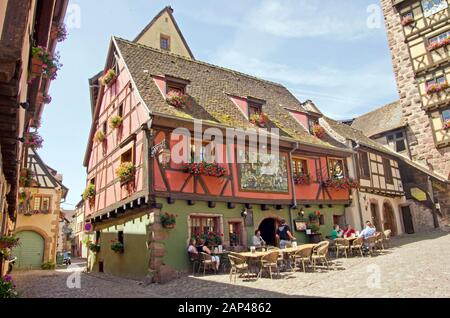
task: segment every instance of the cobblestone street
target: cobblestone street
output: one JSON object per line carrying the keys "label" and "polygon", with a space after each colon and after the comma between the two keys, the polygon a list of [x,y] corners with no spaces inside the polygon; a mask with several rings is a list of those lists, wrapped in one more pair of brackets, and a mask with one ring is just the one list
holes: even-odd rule
{"label": "cobblestone street", "polygon": [[74,277],[78,274],[71,270],[14,272],[14,278],[22,297],[71,297],[75,298],[94,297],[106,298],[115,297],[222,297],[226,298],[289,297],[450,297],[450,233],[431,232],[424,234],[408,236],[395,239],[392,243],[392,247],[381,255],[370,258],[354,258],[333,260],[332,270],[313,273],[283,273],[283,279],[263,279],[245,282],[238,278],[237,284],[230,284],[228,275],[197,277],[187,276],[166,285],[152,285],[144,288],[139,282],[103,275],[82,273],[83,267],[77,269],[80,275],[81,288],[68,288],[66,283],[69,276]]}

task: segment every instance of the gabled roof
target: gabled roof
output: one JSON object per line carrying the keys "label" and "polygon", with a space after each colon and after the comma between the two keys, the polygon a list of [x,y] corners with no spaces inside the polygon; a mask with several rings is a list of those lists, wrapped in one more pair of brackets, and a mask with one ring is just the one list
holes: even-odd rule
{"label": "gabled roof", "polygon": [[179,27],[173,15],[173,10],[171,6],[167,6],[157,14],[152,20],[139,34],[134,40],[133,42],[138,42],[141,37],[150,29],[163,14],[166,13],[168,14],[178,33],[191,58],[191,59],[195,59],[193,54]]}
{"label": "gabled roof", "polygon": [[34,187],[50,189],[55,189],[60,188],[62,191],[62,196],[63,200],[67,195],[69,189],[63,185],[54,175],[53,171],[45,164],[37,153],[33,149],[29,149],[29,152],[27,160],[27,168],[31,169],[33,175]]}
{"label": "gabled roof", "polygon": [[327,117],[325,117],[321,120],[325,122],[324,126],[327,130],[331,130],[340,136],[333,136],[338,138],[341,137],[344,139],[339,141],[350,140],[357,144],[383,153],[400,160],[404,162],[408,165],[423,172],[436,179],[442,182],[448,183],[448,180],[444,176],[437,174],[433,172],[429,169],[411,160],[403,155],[393,151],[392,150],[373,140],[366,136],[362,131],[355,129],[351,127],[346,124],[339,122]]}
{"label": "gabled roof", "polygon": [[[118,38],[114,37],[118,52],[126,64],[131,76],[135,83],[141,97],[153,115],[175,117],[186,119],[199,119],[209,122],[231,127],[250,128],[254,127],[233,102],[230,96],[246,98],[251,97],[265,101],[263,111],[269,116],[270,122],[268,128],[280,128],[282,137],[292,138],[300,142],[337,150],[336,148],[311,135],[291,116],[286,108],[293,109],[306,112],[301,103],[282,85],[238,72],[155,49]],[[192,100],[192,106],[181,111],[169,106],[154,80],[154,76],[166,76],[189,80],[188,93]]]}
{"label": "gabled roof", "polygon": [[400,104],[400,101],[396,101],[357,118],[353,122],[352,127],[361,131],[367,136],[370,137],[404,127],[406,126],[406,122],[404,119],[402,112],[402,108]]}

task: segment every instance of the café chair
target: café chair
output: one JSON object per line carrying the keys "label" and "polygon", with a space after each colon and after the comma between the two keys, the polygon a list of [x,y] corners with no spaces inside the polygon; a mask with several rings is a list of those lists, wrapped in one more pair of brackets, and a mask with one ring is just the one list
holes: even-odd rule
{"label": "caf\u00e9 chair", "polygon": [[203,276],[205,276],[207,268],[208,269],[212,269],[216,274],[216,265],[214,261],[212,260],[212,256],[208,254],[204,253],[201,253],[200,256],[201,262],[200,260],[199,273],[203,268]]}
{"label": "caf\u00e9 chair", "polygon": [[200,264],[201,260],[200,259],[199,254],[195,254],[195,253],[188,252],[189,260],[190,264],[192,265],[193,271],[193,275],[195,275],[196,271],[196,267],[201,265]]}
{"label": "caf\u00e9 chair", "polygon": [[228,258],[231,266],[230,275],[230,282],[232,282],[234,276],[234,281],[236,284],[237,277],[239,273],[243,274],[246,273],[248,278],[250,276],[249,267],[249,266],[246,261],[245,258],[237,257],[233,255],[229,255]]}
{"label": "caf\u00e9 chair", "polygon": [[336,248],[336,257],[337,259],[342,252],[343,252],[346,258],[348,258],[348,251],[350,251],[350,241],[343,238],[338,238],[335,240]]}
{"label": "caf\u00e9 chair", "polygon": [[384,236],[383,238],[384,242],[384,243],[387,247],[388,248],[390,247],[390,243],[392,232],[391,230],[387,230],[383,232]]}
{"label": "caf\u00e9 chair", "polygon": [[361,238],[357,238],[357,239],[353,241],[353,243],[350,248],[351,250],[352,255],[354,255],[355,251],[360,253],[362,257],[364,257],[363,248],[364,244],[364,240],[361,236]]}
{"label": "caf\u00e9 chair", "polygon": [[295,252],[292,256],[293,261],[294,265],[294,271],[296,268],[300,268],[298,266],[301,262],[303,269],[303,270],[306,274],[306,263],[310,264],[309,263],[311,262],[312,248],[307,248],[309,249],[303,249]]}
{"label": "caf\u00e9 chair", "polygon": [[325,264],[327,265],[327,269],[329,269],[329,264],[328,259],[327,257],[330,243],[327,241],[323,241],[325,242],[318,243],[314,248],[314,252],[311,258],[314,271],[316,268],[317,262],[320,262],[321,264]]}
{"label": "caf\u00e9 chair", "polygon": [[260,271],[257,278],[261,278],[264,270],[268,270],[271,279],[273,279],[272,269],[275,268],[280,278],[280,273],[278,265],[279,252],[278,251],[274,251],[262,257],[260,261]]}

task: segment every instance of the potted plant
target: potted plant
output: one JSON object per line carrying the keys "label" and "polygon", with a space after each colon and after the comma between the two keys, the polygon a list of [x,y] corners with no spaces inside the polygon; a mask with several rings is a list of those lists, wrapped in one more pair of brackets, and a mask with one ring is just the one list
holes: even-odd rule
{"label": "potted plant", "polygon": [[32,74],[34,77],[38,77],[42,75],[45,79],[46,78],[54,80],[57,76],[57,71],[63,66],[59,61],[59,57],[58,53],[53,56],[47,49],[41,46],[32,48]]}
{"label": "potted plant", "polygon": [[191,235],[191,239],[195,239],[198,243],[199,240],[204,240],[207,245],[211,245],[215,246],[222,245],[224,235],[220,233],[210,231],[212,232],[204,233],[198,233],[198,232]]}
{"label": "potted plant", "polygon": [[449,37],[439,41],[434,41],[428,44],[427,49],[429,51],[433,51],[445,46],[449,45],[450,43],[450,37]]}
{"label": "potted plant", "polygon": [[264,113],[256,113],[252,115],[251,115],[249,119],[250,122],[255,125],[261,128],[265,128],[268,122],[268,116]]}
{"label": "potted plant", "polygon": [[17,291],[16,292],[16,287],[10,275],[5,275],[4,277],[0,277],[0,299],[6,299],[17,298],[19,295]]}
{"label": "potted plant", "polygon": [[122,125],[123,121],[123,118],[120,116],[116,115],[116,116],[111,117],[109,124],[112,129],[114,129],[118,128]]}
{"label": "potted plant", "polygon": [[358,189],[359,187],[359,183],[355,180],[351,178],[344,178],[340,179],[336,178],[331,178],[326,181],[324,185],[325,187],[334,189],[338,191],[342,190],[346,190],[349,191],[353,189]]}
{"label": "potted plant", "polygon": [[167,213],[163,213],[165,214],[161,214],[160,217],[161,223],[164,228],[171,229],[175,228],[176,222],[176,215]]}
{"label": "potted plant", "polygon": [[100,130],[95,134],[94,139],[97,143],[101,143],[106,140],[106,137],[103,131]]}
{"label": "potted plant", "polygon": [[116,240],[112,240],[111,243],[111,250],[115,252],[116,253],[120,254],[124,252],[124,244]]}
{"label": "potted plant", "polygon": [[33,178],[34,175],[32,170],[29,168],[23,168],[20,173],[19,183],[20,187],[24,187],[26,188],[31,187],[32,182]]}
{"label": "potted plant", "polygon": [[37,149],[42,148],[43,144],[43,139],[36,131],[34,132],[29,132],[25,134],[25,146],[29,147],[33,149]]}
{"label": "potted plant", "polygon": [[120,182],[122,183],[126,183],[132,181],[134,178],[136,170],[136,168],[134,164],[130,162],[123,162],[116,171],[116,175],[120,178]]}
{"label": "potted plant", "polygon": [[313,212],[309,213],[308,218],[309,216],[309,219],[311,222],[318,221],[320,217],[320,215],[321,215],[319,211],[315,212]]}
{"label": "potted plant", "polygon": [[166,99],[167,103],[172,106],[178,109],[182,109],[188,106],[190,106],[190,101],[191,101],[190,97],[186,94],[179,93],[175,92],[169,92]]}
{"label": "potted plant", "polygon": [[111,87],[114,83],[117,77],[116,73],[114,69],[110,69],[106,71],[101,80],[102,85],[104,86]]}
{"label": "potted plant", "polygon": [[435,94],[433,93],[438,93],[442,91],[447,89],[449,86],[447,82],[443,82],[445,83],[437,84],[430,84],[426,86],[426,91],[428,95]]}
{"label": "potted plant", "polygon": [[326,131],[325,130],[321,125],[317,124],[315,124],[312,129],[312,131],[313,135],[320,139],[321,139],[326,135]]}
{"label": "potted plant", "polygon": [[310,224],[309,223],[308,228],[311,232],[311,235],[319,234],[320,228],[321,227],[316,224]]}
{"label": "potted plant", "polygon": [[307,185],[311,184],[311,178],[310,174],[306,173],[296,173],[298,174],[294,174],[294,183],[297,185]]}
{"label": "potted plant", "polygon": [[220,178],[224,177],[226,174],[226,170],[218,164],[216,163],[212,163],[203,162],[199,163],[193,163],[185,164],[183,167],[183,172],[198,176],[200,175],[209,176]]}

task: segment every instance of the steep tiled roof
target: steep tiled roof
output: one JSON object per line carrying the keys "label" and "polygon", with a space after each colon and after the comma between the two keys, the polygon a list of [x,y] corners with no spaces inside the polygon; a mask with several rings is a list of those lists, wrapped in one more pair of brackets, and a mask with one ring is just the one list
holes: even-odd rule
{"label": "steep tiled roof", "polygon": [[381,133],[386,132],[403,127],[406,125],[405,121],[402,114],[402,109],[399,101],[397,101],[377,109],[371,112],[361,116],[355,119],[352,125],[353,128],[363,131],[366,136],[371,137]]}
{"label": "steep tiled roof", "polygon": [[[246,98],[250,97],[266,101],[263,110],[270,118],[269,128],[280,127],[282,136],[293,138],[301,142],[335,149],[336,148],[310,135],[289,113],[285,108],[296,109],[306,112],[300,103],[284,86],[241,73],[198,61],[191,60],[183,57],[117,38],[113,38],[118,48],[144,101],[154,115],[165,115],[191,119],[199,119],[232,127],[248,128],[253,127],[229,97],[234,96]],[[192,100],[192,106],[181,111],[169,106],[154,81],[153,76],[169,76],[189,81],[188,93]]]}

